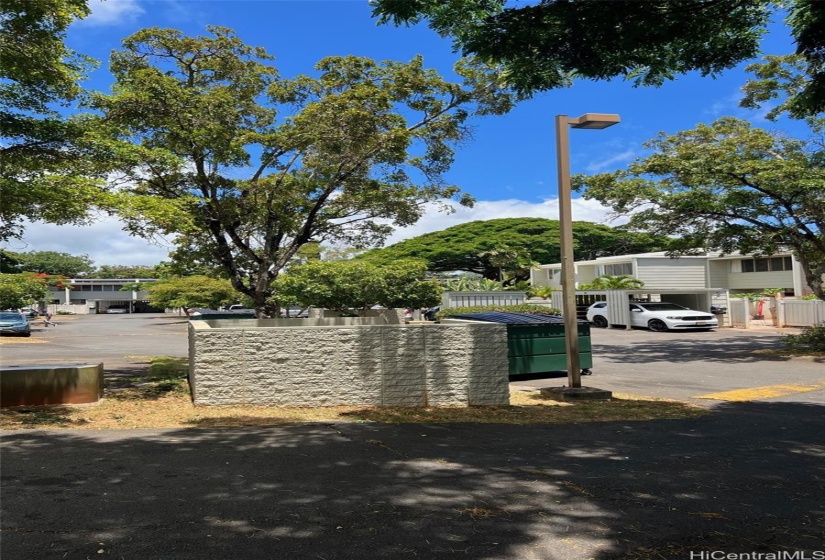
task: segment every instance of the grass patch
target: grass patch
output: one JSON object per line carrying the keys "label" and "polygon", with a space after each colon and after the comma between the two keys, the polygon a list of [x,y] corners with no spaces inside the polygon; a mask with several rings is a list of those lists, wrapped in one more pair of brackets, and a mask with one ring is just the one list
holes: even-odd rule
{"label": "grass patch", "polygon": [[539,393],[514,393],[511,406],[457,407],[358,407],[346,406],[309,408],[244,406],[222,407],[195,407],[186,392],[168,391],[161,393],[152,387],[136,387],[112,392],[94,405],[51,406],[12,408],[0,410],[0,429],[10,430],[31,428],[44,429],[66,428],[93,429],[179,428],[192,427],[262,427],[311,422],[443,423],[558,424],[611,421],[634,421],[693,418],[706,414],[707,410],[686,403],[618,398],[601,402],[562,403],[544,400]]}
{"label": "grass patch", "polygon": [[127,358],[138,363],[144,363],[148,365],[146,374],[138,376],[120,377],[113,381],[113,397],[122,400],[136,400],[154,398],[167,393],[189,394],[188,374],[188,360],[184,358],[165,356],[127,356]]}
{"label": "grass patch", "polygon": [[516,392],[511,394],[509,406],[441,407],[375,407],[353,406],[318,407],[273,407],[251,406],[211,407],[193,406],[189,394],[187,376],[187,360],[182,358],[130,356],[130,360],[146,365],[146,374],[108,380],[104,398],[97,403],[86,405],[54,405],[0,409],[0,429],[120,429],[210,427],[261,427],[311,422],[441,423],[556,424],[611,421],[634,421],[693,418],[708,413],[705,409],[683,402],[618,395],[613,400],[566,403],[545,399],[537,392]]}

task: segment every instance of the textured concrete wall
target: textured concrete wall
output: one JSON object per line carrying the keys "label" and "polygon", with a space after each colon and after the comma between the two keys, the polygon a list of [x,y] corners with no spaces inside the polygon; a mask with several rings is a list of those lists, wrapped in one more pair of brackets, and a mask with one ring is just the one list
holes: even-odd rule
{"label": "textured concrete wall", "polygon": [[474,405],[499,405],[509,403],[506,327],[498,324],[416,325],[375,325],[259,327],[251,319],[248,328],[233,320],[233,328],[222,328],[214,322],[192,321],[190,325],[190,378],[195,403],[207,405],[245,404],[283,406],[372,405],[381,406]]}

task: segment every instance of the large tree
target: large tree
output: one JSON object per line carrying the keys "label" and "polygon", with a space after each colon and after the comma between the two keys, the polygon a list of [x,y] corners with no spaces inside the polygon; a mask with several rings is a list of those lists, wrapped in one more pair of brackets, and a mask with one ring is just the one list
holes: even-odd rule
{"label": "large tree", "polygon": [[672,250],[676,253],[705,249],[770,255],[783,250],[792,250],[804,273],[807,282],[817,296],[824,299],[822,278],[825,273],[825,164],[825,153],[822,142],[798,140],[757,128],[742,120],[728,117],[672,135],[663,134],[645,145],[655,153],[635,161],[625,170],[592,176],[578,176],[574,178],[575,187],[584,191],[584,196],[611,206],[617,213],[630,214],[630,226],[655,234],[673,236]]}
{"label": "large tree", "polygon": [[239,295],[227,280],[210,278],[205,276],[193,276],[185,278],[170,278],[146,284],[141,284],[148,293],[148,300],[154,306],[160,308],[183,308],[188,316],[190,308],[204,308],[217,309],[223,305],[233,303],[239,299]]}
{"label": "large tree", "polygon": [[[533,263],[555,263],[560,261],[558,221],[539,218],[504,218],[484,221],[469,222],[406,240],[384,248],[369,251],[360,257],[384,263],[403,258],[423,259],[431,272],[465,271],[479,274],[490,280],[500,280],[504,271],[510,283],[528,279]],[[587,222],[576,222],[573,226],[574,243],[577,260],[590,260],[598,257],[661,250],[665,248],[666,239]]]}
{"label": "large tree", "polygon": [[22,219],[43,220],[55,223],[82,223],[100,195],[100,184],[92,178],[103,171],[96,168],[99,160],[89,156],[92,148],[86,137],[90,122],[85,118],[66,119],[56,108],[71,105],[82,92],[77,83],[93,62],[68,49],[63,42],[67,26],[73,21],[89,14],[86,0],[4,0],[0,5],[0,140],[0,199],[0,240],[22,236]]}
{"label": "large tree", "polygon": [[16,256],[19,262],[18,266],[22,271],[38,273],[54,276],[76,277],[86,275],[94,270],[93,262],[88,254],[78,255],[53,251],[37,251],[35,252],[17,253]]}
{"label": "large tree", "polygon": [[47,284],[43,279],[31,274],[0,274],[0,309],[14,309],[34,305],[43,300],[46,296],[48,292],[48,288]]}
{"label": "large tree", "polygon": [[116,81],[113,95],[95,94],[93,105],[122,139],[134,142],[130,151],[119,148],[130,184],[135,185],[119,203],[119,211],[134,234],[181,233],[212,253],[238,291],[251,297],[259,316],[273,315],[270,284],[301,247],[310,242],[339,242],[363,247],[382,242],[395,226],[410,225],[419,219],[427,202],[458,198],[459,189],[444,182],[443,175],[453,161],[453,145],[466,137],[465,121],[472,114],[498,114],[510,109],[512,98],[498,88],[488,68],[466,61],[455,69],[465,83],[449,83],[423,65],[423,60],[380,63],[352,56],[326,58],[317,64],[315,74],[281,80],[265,50],[244,45],[230,29],[210,27],[211,37],[187,37],[177,30],[150,28],[123,40],[124,49],[113,54],[110,67]]}
{"label": "large tree", "polygon": [[92,278],[127,279],[152,279],[162,277],[156,266],[144,265],[137,265],[133,266],[125,265],[101,265],[85,276]]}
{"label": "large tree", "polygon": [[796,43],[796,51],[805,61],[806,84],[796,100],[808,115],[825,110],[825,5],[821,0],[792,0],[785,2],[758,0],[543,0],[525,5],[507,5],[506,0],[373,0],[374,14],[382,23],[411,24],[426,20],[431,28],[453,38],[456,50],[503,66],[508,83],[526,96],[538,91],[568,86],[575,78],[596,79],[627,78],[639,85],[658,85],[683,73],[695,71],[712,76],[758,55],[760,40],[773,14],[780,8],[788,8],[788,22]]}
{"label": "large tree", "polygon": [[280,276],[274,284],[276,297],[289,302],[294,302],[303,307],[313,306],[340,311],[355,309],[362,313],[376,305],[392,308],[421,308],[434,306],[440,301],[441,289],[436,281],[425,279],[426,263],[414,260],[400,260],[382,267],[363,260],[331,261],[313,260],[304,264],[292,266],[287,273]]}

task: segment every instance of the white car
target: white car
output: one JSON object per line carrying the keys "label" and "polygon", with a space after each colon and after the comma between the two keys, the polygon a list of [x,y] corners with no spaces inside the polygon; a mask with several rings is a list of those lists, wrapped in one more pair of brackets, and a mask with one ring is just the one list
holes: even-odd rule
{"label": "white car", "polygon": [[[630,302],[630,326],[647,328],[653,331],[660,332],[669,330],[694,329],[703,329],[708,330],[718,327],[718,320],[714,315],[689,309],[679,305],[665,302]],[[603,328],[608,326],[607,309],[607,302],[596,302],[587,309],[587,320],[597,327]]]}
{"label": "white car", "polygon": [[126,314],[130,312],[127,306],[113,305],[106,309],[106,314]]}

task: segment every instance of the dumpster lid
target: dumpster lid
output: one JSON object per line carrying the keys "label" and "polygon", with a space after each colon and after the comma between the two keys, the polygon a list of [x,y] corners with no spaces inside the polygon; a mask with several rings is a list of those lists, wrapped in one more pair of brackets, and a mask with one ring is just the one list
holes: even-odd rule
{"label": "dumpster lid", "polygon": [[[564,319],[560,316],[536,314],[517,312],[502,312],[493,311],[489,312],[477,312],[458,315],[451,315],[447,318],[454,319],[460,319],[509,324],[564,324]],[[586,323],[586,321],[579,320],[578,323]]]}

